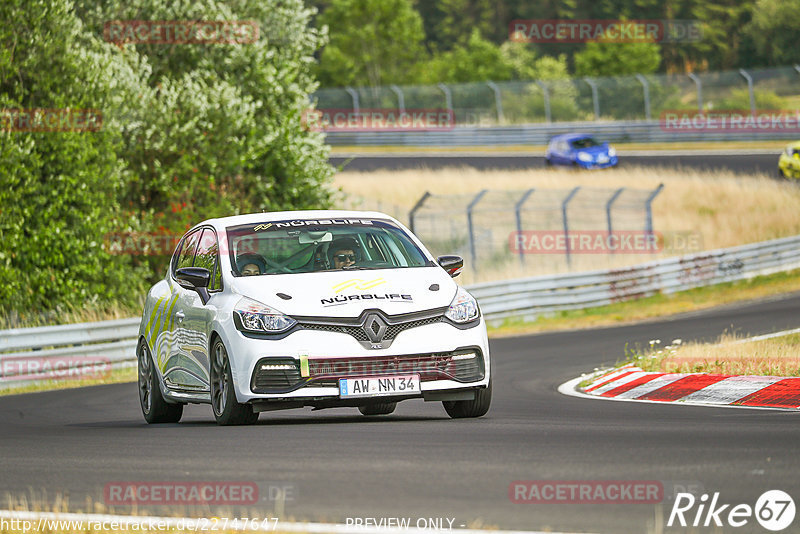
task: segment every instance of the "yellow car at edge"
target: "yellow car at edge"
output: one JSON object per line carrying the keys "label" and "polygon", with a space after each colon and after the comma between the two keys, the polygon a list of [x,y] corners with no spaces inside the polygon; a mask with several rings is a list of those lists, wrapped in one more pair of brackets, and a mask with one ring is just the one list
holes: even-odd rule
{"label": "yellow car at edge", "polygon": [[800,179],[800,141],[788,144],[781,154],[778,164],[778,172],[781,177],[791,179]]}

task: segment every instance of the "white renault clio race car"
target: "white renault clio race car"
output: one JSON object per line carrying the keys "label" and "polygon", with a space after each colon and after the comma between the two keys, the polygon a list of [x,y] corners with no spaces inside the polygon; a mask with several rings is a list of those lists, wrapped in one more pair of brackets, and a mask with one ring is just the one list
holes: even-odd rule
{"label": "white renault clio race car", "polygon": [[186,403],[210,403],[219,425],[254,423],[262,411],[309,406],[315,408],[358,407],[363,415],[390,414],[398,401],[416,398],[442,402],[450,417],[480,417],[489,410],[491,399],[490,358],[485,324],[475,299],[453,281],[464,264],[459,256],[442,256],[435,260],[420,241],[398,221],[382,213],[345,211],[297,211],[245,215],[204,221],[188,231],[177,246],[165,277],[150,289],[145,302],[137,349],[140,405],[147,423],[178,422]]}

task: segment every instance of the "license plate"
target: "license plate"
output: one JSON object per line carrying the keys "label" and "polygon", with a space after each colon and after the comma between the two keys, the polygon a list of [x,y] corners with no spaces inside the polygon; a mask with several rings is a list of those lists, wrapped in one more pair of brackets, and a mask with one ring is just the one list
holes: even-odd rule
{"label": "license plate", "polygon": [[416,394],[420,392],[420,386],[419,375],[397,375],[399,376],[381,377],[349,378],[339,380],[340,397],[363,397]]}

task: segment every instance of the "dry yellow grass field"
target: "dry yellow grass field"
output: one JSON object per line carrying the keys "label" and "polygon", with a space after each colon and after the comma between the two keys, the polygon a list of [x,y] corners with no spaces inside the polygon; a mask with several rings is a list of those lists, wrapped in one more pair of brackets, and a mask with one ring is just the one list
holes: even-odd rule
{"label": "dry yellow grass field", "polygon": [[[652,204],[654,231],[665,233],[690,233],[699,236],[703,251],[800,234],[800,187],[790,182],[779,181],[765,175],[743,176],[724,171],[711,172],[683,169],[625,167],[596,172],[576,172],[568,169],[508,170],[481,171],[469,168],[428,169],[364,172],[341,172],[335,177],[334,186],[341,191],[339,207],[382,210],[407,224],[409,211],[426,191],[436,195],[476,193],[483,189],[510,191],[566,189],[575,187],[606,188],[624,187],[651,190],[663,183],[665,187]],[[462,283],[575,271],[629,266],[677,253],[662,252],[658,254],[575,255],[569,268],[561,255],[538,256],[527,261],[524,268],[516,261],[474,273],[467,262]]]}
{"label": "dry yellow grass field", "polygon": [[633,361],[644,370],[673,373],[688,373],[697,372],[732,375],[800,376],[800,335],[794,334],[767,339],[755,340],[748,340],[734,334],[724,334],[713,344],[693,343],[682,344],[678,339],[663,348],[660,343],[652,343],[652,347],[634,357]]}

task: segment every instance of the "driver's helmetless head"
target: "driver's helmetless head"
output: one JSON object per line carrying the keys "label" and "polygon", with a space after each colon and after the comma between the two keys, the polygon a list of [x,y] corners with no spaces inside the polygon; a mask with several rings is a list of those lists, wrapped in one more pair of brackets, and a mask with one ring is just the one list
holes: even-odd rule
{"label": "driver's helmetless head", "polygon": [[344,267],[348,267],[355,264],[356,256],[354,250],[350,249],[340,249],[335,251],[333,256],[334,268],[339,269]]}
{"label": "driver's helmetless head", "polygon": [[335,240],[331,243],[328,250],[330,263],[331,268],[338,269],[346,268],[355,265],[360,259],[361,251],[359,243],[353,237],[343,237]]}
{"label": "driver's helmetless head", "polygon": [[260,269],[255,263],[248,263],[243,266],[240,273],[244,276],[248,276],[259,275],[261,274]]}

